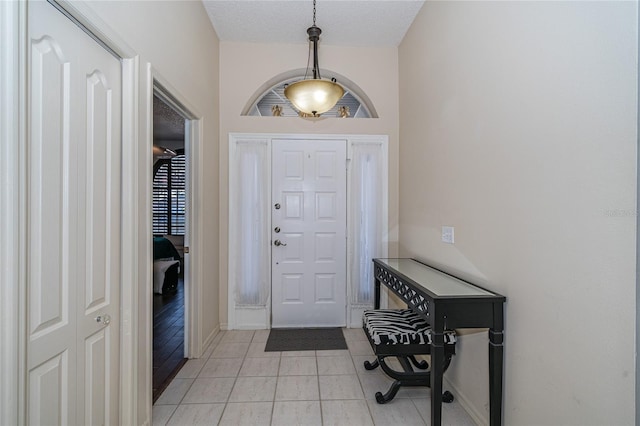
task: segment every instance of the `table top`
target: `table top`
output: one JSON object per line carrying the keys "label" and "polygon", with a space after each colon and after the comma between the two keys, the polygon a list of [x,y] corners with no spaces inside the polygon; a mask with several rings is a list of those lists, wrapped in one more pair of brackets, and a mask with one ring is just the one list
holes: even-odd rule
{"label": "table top", "polygon": [[502,296],[457,278],[412,259],[406,258],[400,258],[396,259],[373,259],[382,266],[388,267],[412,282],[415,286],[420,287],[426,292],[431,294],[436,297],[455,297],[504,298]]}

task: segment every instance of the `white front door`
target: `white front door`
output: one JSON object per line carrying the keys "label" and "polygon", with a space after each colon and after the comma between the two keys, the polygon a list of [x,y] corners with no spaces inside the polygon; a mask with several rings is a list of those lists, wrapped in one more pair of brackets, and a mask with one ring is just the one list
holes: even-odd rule
{"label": "white front door", "polygon": [[273,140],[272,155],[272,328],[290,328],[342,326],[346,325],[346,140]]}
{"label": "white front door", "polygon": [[27,234],[27,315],[26,334],[27,368],[26,399],[27,424],[100,425],[118,424],[119,369],[121,242],[121,63],[49,3],[35,1],[28,4],[28,84],[29,92],[26,201]]}

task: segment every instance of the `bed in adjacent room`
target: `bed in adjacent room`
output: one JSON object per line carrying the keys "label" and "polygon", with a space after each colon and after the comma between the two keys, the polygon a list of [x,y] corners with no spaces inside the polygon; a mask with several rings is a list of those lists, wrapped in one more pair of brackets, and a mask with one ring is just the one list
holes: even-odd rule
{"label": "bed in adjacent room", "polygon": [[158,236],[154,236],[153,241],[153,292],[159,294],[174,294],[177,290],[178,280],[180,273],[182,260],[178,251],[170,240],[164,237]]}

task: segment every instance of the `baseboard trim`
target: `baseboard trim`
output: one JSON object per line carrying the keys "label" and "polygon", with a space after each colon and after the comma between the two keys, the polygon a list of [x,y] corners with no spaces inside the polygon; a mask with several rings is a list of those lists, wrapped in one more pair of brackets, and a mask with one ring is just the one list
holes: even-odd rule
{"label": "baseboard trim", "polygon": [[468,398],[466,398],[464,393],[458,388],[445,376],[443,378],[446,385],[452,389],[456,399],[469,415],[476,424],[480,426],[488,426],[489,420],[478,411],[474,404],[472,404]]}
{"label": "baseboard trim", "polygon": [[269,327],[266,327],[265,324],[259,324],[255,323],[257,324],[244,324],[235,328],[235,330],[260,330],[269,329]]}
{"label": "baseboard trim", "polygon": [[218,326],[217,325],[202,343],[202,345],[200,348],[200,353],[197,358],[201,357],[204,352],[213,342],[216,336],[220,331],[220,329],[222,325]]}

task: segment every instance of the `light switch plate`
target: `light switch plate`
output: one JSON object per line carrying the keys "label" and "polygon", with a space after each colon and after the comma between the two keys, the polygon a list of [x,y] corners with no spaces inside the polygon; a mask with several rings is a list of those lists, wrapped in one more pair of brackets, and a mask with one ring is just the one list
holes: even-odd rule
{"label": "light switch plate", "polygon": [[454,242],[454,227],[446,226],[442,226],[442,242],[453,244]]}

